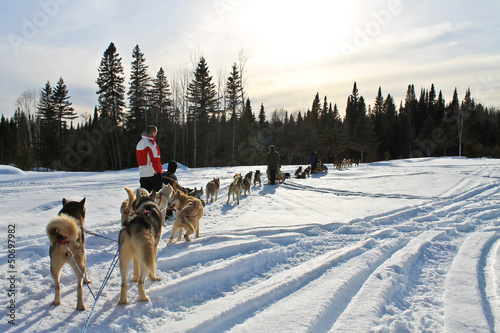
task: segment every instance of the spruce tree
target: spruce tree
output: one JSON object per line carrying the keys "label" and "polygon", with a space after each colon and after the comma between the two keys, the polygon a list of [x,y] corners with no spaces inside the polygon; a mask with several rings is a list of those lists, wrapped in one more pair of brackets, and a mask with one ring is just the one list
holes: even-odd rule
{"label": "spruce tree", "polygon": [[194,78],[189,84],[187,90],[187,100],[191,103],[191,107],[189,111],[189,116],[194,125],[193,132],[193,166],[196,167],[197,157],[198,125],[201,125],[200,133],[202,137],[200,142],[204,141],[202,136],[206,136],[203,126],[207,127],[203,119],[208,120],[209,114],[215,111],[215,106],[217,101],[216,97],[217,95],[214,84],[210,75],[208,66],[204,57],[201,57],[197,67],[194,72]]}
{"label": "spruce tree", "polygon": [[457,127],[459,143],[459,156],[462,156],[462,145],[464,137],[464,129],[466,125],[465,121],[466,121],[475,109],[475,104],[474,100],[471,96],[470,88],[468,88],[465,95],[464,99],[459,109],[457,115]]}
{"label": "spruce tree", "polygon": [[148,67],[145,63],[145,58],[138,45],[136,45],[133,50],[132,55],[133,60],[131,64],[130,85],[128,93],[129,103],[129,112],[127,118],[127,128],[132,138],[138,138],[141,132],[146,130],[148,125],[152,123],[156,119],[148,119],[148,96],[150,83],[150,79],[147,71]]}
{"label": "spruce tree", "polygon": [[232,156],[233,164],[235,161],[235,147],[236,143],[237,121],[241,112],[240,109],[241,102],[242,90],[242,84],[240,74],[237,66],[235,62],[232,66],[232,70],[227,80],[226,87],[226,105],[227,109],[230,113],[232,118],[232,131],[233,135],[232,146]]}
{"label": "spruce tree", "polygon": [[120,130],[123,125],[124,116],[125,98],[124,99],[125,88],[123,84],[124,80],[124,76],[122,63],[114,43],[110,43],[109,47],[105,50],[98,70],[99,75],[96,81],[99,88],[97,92],[98,96],[98,102],[101,122],[104,122],[103,126],[110,129],[105,133],[107,134],[106,143],[109,150],[111,169],[122,169],[122,164],[121,149]]}
{"label": "spruce tree", "polygon": [[266,117],[264,105],[262,102],[260,109],[258,117],[259,120],[258,124],[258,128],[261,130],[265,127],[266,123]]}
{"label": "spruce tree", "polygon": [[58,126],[57,133],[57,137],[60,138],[61,136],[61,130],[66,129],[67,125],[65,120],[72,120],[77,118],[78,116],[69,100],[70,96],[68,96],[69,92],[64,81],[61,76],[58,82],[53,90],[52,97],[56,114],[57,122]]}
{"label": "spruce tree", "polygon": [[57,114],[53,98],[53,91],[49,81],[48,80],[40,94],[40,99],[37,106],[38,112],[38,116],[40,120],[40,130],[39,147],[37,150],[38,154],[37,154],[42,166],[48,168],[58,168],[54,163],[59,158],[59,145],[57,137],[58,127],[58,121]]}

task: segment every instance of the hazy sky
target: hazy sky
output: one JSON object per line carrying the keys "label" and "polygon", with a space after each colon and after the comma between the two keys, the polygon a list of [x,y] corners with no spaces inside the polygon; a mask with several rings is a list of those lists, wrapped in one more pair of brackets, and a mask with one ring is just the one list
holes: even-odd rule
{"label": "hazy sky", "polygon": [[241,52],[248,58],[245,69],[246,90],[256,114],[262,102],[268,112],[281,108],[294,112],[310,108],[316,92],[338,106],[344,114],[346,101],[355,81],[367,104],[373,104],[379,85],[385,98],[389,92],[398,104],[404,98],[408,84],[414,84],[418,95],[421,88],[429,89],[433,82],[437,90],[442,90],[446,102],[450,102],[455,86],[461,100],[469,86],[475,100],[487,106],[500,106],[500,0],[457,1],[325,0],[290,1],[266,0],[161,0],[143,1],[121,0],[41,0],[33,1],[1,0],[0,5],[0,61],[0,113],[10,118],[16,109],[16,100],[25,90],[34,89],[39,92],[48,80],[54,86],[61,76],[67,85],[73,106],[79,113],[92,112],[97,102],[97,70],[104,51],[111,42],[115,43],[125,69],[127,92],[132,50],[137,43],[146,59],[150,75],[154,77],[162,66],[170,82],[182,70],[193,71],[193,58],[203,54],[215,81],[222,74],[225,83],[231,67]]}

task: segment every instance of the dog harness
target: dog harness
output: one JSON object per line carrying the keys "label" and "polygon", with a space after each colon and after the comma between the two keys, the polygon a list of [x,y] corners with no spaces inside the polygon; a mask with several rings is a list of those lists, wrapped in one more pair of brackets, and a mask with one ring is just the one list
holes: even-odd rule
{"label": "dog harness", "polygon": [[201,208],[201,204],[197,201],[193,201],[188,205],[194,206],[195,210],[193,214],[191,215],[187,215],[183,214],[183,212],[185,208],[182,210],[178,218],[177,216],[176,219],[187,218],[191,218],[196,216],[200,210]]}
{"label": "dog harness", "polygon": [[158,195],[159,195],[159,199],[158,204],[159,205],[161,204],[162,198],[164,195],[165,197],[167,196],[163,193],[158,193],[156,198],[158,199]]}
{"label": "dog harness", "polygon": [[64,240],[59,240],[59,239],[54,242],[57,243],[58,243],[62,245],[67,245],[69,243],[67,239],[67,238],[66,236]]}

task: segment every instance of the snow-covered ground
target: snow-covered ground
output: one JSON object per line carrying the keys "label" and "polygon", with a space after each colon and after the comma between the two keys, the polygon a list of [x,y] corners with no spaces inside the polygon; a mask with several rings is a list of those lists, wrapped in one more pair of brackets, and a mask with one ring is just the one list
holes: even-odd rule
{"label": "snow-covered ground", "polygon": [[[329,172],[306,179],[290,179],[278,186],[252,186],[250,196],[243,196],[239,205],[232,201],[226,204],[228,186],[235,172],[264,171],[266,167],[180,168],[177,173],[181,184],[188,187],[203,186],[214,177],[221,177],[221,191],[217,202],[207,204],[201,223],[201,238],[166,245],[171,233],[172,221],[168,222],[159,246],[157,275],[163,279],[157,283],[146,279],[146,291],[152,302],[137,302],[137,283],[129,283],[129,305],[117,306],[120,287],[119,267],[115,268],[96,305],[88,327],[89,332],[306,332],[491,332],[500,330],[500,161],[487,159],[425,158],[373,163],[338,171],[330,167]],[[95,300],[84,286],[85,312],[76,311],[75,278],[69,264],[63,269],[62,306],[50,306],[54,296],[45,224],[60,210],[62,197],[74,200],[87,199],[86,229],[116,240],[120,229],[120,203],[127,197],[123,186],[134,188],[138,185],[138,169],[102,173],[26,172],[0,165],[0,201],[1,223],[0,241],[1,299],[0,332],[77,332],[83,329]],[[92,290],[97,293],[117,250],[117,243],[87,234],[87,266]],[[8,267],[8,231],[15,236],[15,266]],[[15,326],[11,325],[8,306],[15,301]],[[11,275],[15,276],[14,295],[8,293]],[[293,173],[298,166],[284,166],[283,171]]]}

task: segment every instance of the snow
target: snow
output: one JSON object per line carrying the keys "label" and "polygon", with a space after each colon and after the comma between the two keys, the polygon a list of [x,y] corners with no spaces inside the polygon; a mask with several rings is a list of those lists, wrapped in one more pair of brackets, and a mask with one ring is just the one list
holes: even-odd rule
{"label": "snow", "polygon": [[[166,245],[171,235],[172,220],[167,221],[159,247],[157,274],[163,280],[156,282],[146,279],[146,291],[152,302],[137,302],[137,283],[129,283],[129,305],[117,306],[120,289],[120,272],[116,266],[95,305],[88,327],[89,332],[377,332],[485,332],[500,331],[500,160],[444,157],[398,160],[365,164],[339,171],[330,166],[329,172],[306,179],[290,179],[277,186],[252,186],[250,195],[242,197],[239,205],[232,201],[226,204],[228,186],[235,172],[265,171],[265,166],[204,168],[191,169],[181,165],[177,173],[181,184],[188,187],[203,186],[214,177],[222,178],[218,202],[207,203],[201,223],[201,238]],[[0,266],[3,273],[1,307],[4,312],[0,324],[0,332],[82,332],[94,304],[93,296],[84,285],[85,312],[76,311],[76,281],[69,265],[62,272],[62,306],[51,306],[54,297],[45,227],[62,206],[62,199],[77,200],[87,197],[86,230],[117,240],[120,229],[120,204],[127,196],[122,187],[137,188],[138,169],[101,172],[24,172],[10,166],[0,166],[0,210],[2,214]],[[97,293],[117,252],[117,243],[101,237],[87,235],[87,268],[93,292]],[[8,237],[10,224],[15,226],[15,295],[9,295]],[[7,307],[15,301],[15,325],[10,325]],[[297,166],[289,165],[282,168],[293,175]]]}

